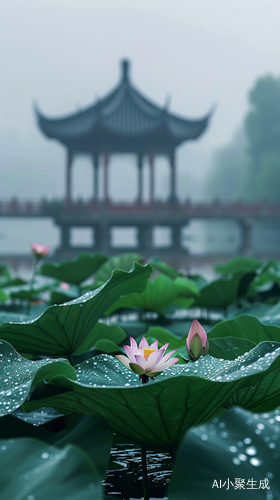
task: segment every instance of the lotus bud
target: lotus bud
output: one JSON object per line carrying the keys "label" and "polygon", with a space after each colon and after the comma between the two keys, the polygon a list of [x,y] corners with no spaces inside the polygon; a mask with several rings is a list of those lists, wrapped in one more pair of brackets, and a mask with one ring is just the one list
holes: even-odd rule
{"label": "lotus bud", "polygon": [[46,245],[42,244],[32,243],[31,246],[32,251],[34,255],[36,258],[37,259],[45,257],[49,252],[50,251],[50,247]]}
{"label": "lotus bud", "polygon": [[197,360],[200,356],[204,356],[208,354],[209,350],[209,344],[206,333],[204,329],[196,319],[194,319],[191,326],[186,342],[186,346],[189,357],[193,360]]}

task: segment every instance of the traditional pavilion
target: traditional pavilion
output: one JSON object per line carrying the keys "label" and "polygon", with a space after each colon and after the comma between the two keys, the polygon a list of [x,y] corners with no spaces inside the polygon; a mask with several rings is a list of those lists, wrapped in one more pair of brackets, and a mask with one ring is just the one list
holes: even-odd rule
{"label": "traditional pavilion", "polygon": [[92,158],[94,170],[93,200],[98,201],[99,168],[101,157],[103,157],[104,167],[104,199],[109,202],[108,187],[108,165],[110,156],[115,153],[135,153],[137,157],[138,175],[138,203],[143,202],[143,161],[145,156],[149,157],[150,173],[150,202],[154,202],[154,157],[161,154],[169,159],[170,167],[170,200],[176,200],[176,176],[175,153],[176,147],[186,141],[198,138],[206,129],[210,119],[211,113],[199,120],[192,120],[179,117],[169,112],[166,106],[162,107],[155,104],[141,94],[131,83],[129,71],[129,61],[124,59],[121,63],[121,79],[117,86],[106,96],[88,108],[62,118],[48,118],[44,116],[36,109],[36,113],[39,127],[46,136],[62,143],[67,149],[66,176],[66,200],[70,202],[72,189],[71,169],[74,157],[80,155],[88,155]]}

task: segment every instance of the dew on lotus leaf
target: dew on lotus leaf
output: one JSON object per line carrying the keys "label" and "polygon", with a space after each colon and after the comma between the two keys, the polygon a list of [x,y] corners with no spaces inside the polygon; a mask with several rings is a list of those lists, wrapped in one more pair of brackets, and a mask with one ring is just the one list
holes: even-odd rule
{"label": "dew on lotus leaf", "polygon": [[272,492],[266,492],[266,500],[274,500],[274,496]]}
{"label": "dew on lotus leaf", "polygon": [[256,447],[252,446],[250,446],[246,448],[245,451],[247,455],[252,456],[256,455],[257,454],[257,450]]}
{"label": "dew on lotus leaf", "polygon": [[257,425],[257,429],[258,428],[262,430],[266,429],[265,428],[265,425],[262,423],[258,423]]}
{"label": "dew on lotus leaf", "polygon": [[271,449],[275,449],[276,448],[276,444],[274,442],[270,442],[269,444],[268,442],[268,447]]}
{"label": "dew on lotus leaf", "polygon": [[252,441],[251,438],[247,437],[249,438],[245,438],[244,441],[245,444],[251,444]]}
{"label": "dew on lotus leaf", "polygon": [[1,451],[2,449],[3,451],[7,449],[7,446],[6,445],[2,445],[1,447]]}
{"label": "dew on lotus leaf", "polygon": [[237,451],[237,447],[235,446],[231,446],[230,445],[229,450],[231,453],[235,453]]}
{"label": "dew on lotus leaf", "polygon": [[218,427],[223,428],[227,427],[226,426],[226,423],[224,422],[220,422],[218,425]]}
{"label": "dew on lotus leaf", "polygon": [[280,415],[276,415],[275,418],[276,421],[280,421]]}
{"label": "dew on lotus leaf", "polygon": [[238,441],[237,444],[238,447],[243,447],[243,445],[244,445],[242,441]]}
{"label": "dew on lotus leaf", "polygon": [[95,488],[95,485],[93,483],[89,483],[88,486],[89,489],[91,490]]}
{"label": "dew on lotus leaf", "polygon": [[202,442],[203,441],[207,441],[208,439],[208,438],[207,434],[202,434],[201,437]]}
{"label": "dew on lotus leaf", "polygon": [[247,460],[247,456],[244,454],[240,453],[239,455],[238,453],[238,459],[241,461],[246,461]]}
{"label": "dew on lotus leaf", "polygon": [[241,462],[240,461],[237,457],[234,457],[232,460],[232,462],[236,465],[240,465]]}
{"label": "dew on lotus leaf", "polygon": [[35,500],[35,496],[33,495],[28,495],[27,500]]}
{"label": "dew on lotus leaf", "polygon": [[224,438],[225,439],[229,437],[229,436],[228,432],[224,431],[223,431],[221,432],[220,433],[220,437]]}
{"label": "dew on lotus leaf", "polygon": [[274,475],[272,472],[267,472],[265,475],[265,477],[269,479],[273,479]]}
{"label": "dew on lotus leaf", "polygon": [[275,434],[273,435],[272,436],[272,440],[278,440],[279,439],[279,435]]}
{"label": "dew on lotus leaf", "polygon": [[48,452],[44,452],[41,454],[41,458],[44,459],[50,458],[49,457],[49,453]]}
{"label": "dew on lotus leaf", "polygon": [[253,465],[254,467],[258,467],[259,466],[263,463],[262,460],[261,460],[257,457],[251,457],[249,460],[252,466]]}
{"label": "dew on lotus leaf", "polygon": [[256,429],[255,432],[258,436],[259,435],[263,433],[262,432],[260,429]]}

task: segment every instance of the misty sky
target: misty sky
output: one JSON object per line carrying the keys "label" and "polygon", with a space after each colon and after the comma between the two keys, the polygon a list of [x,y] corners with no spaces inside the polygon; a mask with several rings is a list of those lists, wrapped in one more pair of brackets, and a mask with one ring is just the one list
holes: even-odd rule
{"label": "misty sky", "polygon": [[[168,93],[172,96],[171,111],[189,117],[198,118],[207,113],[214,102],[218,105],[209,130],[199,141],[187,143],[179,150],[178,159],[179,191],[183,198],[200,194],[198,187],[209,169],[213,151],[230,140],[247,110],[247,93],[256,78],[267,73],[280,74],[280,0],[35,0],[10,0],[2,3],[0,36],[1,54],[0,197],[16,196],[37,198],[42,195],[60,197],[64,196],[65,150],[58,143],[46,139],[37,128],[31,103],[36,101],[43,113],[52,117],[67,114],[91,104],[97,96],[102,97],[117,83],[120,75],[119,60],[127,56],[132,62],[132,81],[141,91],[162,106]],[[111,163],[110,190],[120,200],[136,195],[136,172],[133,158],[119,157]],[[92,191],[92,170],[88,160],[78,160],[74,169],[74,195],[89,198]],[[168,167],[162,159],[157,164],[157,196],[167,196]],[[126,178],[123,182],[122,169]]]}

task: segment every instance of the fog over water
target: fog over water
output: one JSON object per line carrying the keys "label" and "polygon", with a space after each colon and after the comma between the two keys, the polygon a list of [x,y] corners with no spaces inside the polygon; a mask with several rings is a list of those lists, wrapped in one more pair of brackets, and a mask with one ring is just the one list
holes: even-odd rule
{"label": "fog over water", "polygon": [[[199,140],[184,144],[178,151],[178,190],[180,198],[201,199],[205,180],[211,164],[212,155],[216,148],[230,141],[247,110],[247,92],[257,77],[266,73],[279,74],[280,46],[280,4],[278,0],[234,0],[198,0],[191,2],[183,0],[76,0],[11,0],[2,5],[0,39],[2,72],[0,87],[1,116],[0,131],[0,199],[16,196],[23,198],[64,197],[65,151],[61,145],[44,137],[37,128],[32,105],[35,101],[46,115],[58,117],[88,106],[111,90],[120,77],[119,60],[125,57],[132,61],[131,75],[133,83],[146,95],[160,105],[164,105],[167,94],[171,96],[170,111],[191,118],[199,118],[208,112],[214,102],[218,105],[209,128]],[[0,219],[0,253],[14,250],[26,252],[30,241],[40,240],[47,235],[50,243],[56,246],[58,239],[57,230],[48,223],[16,222]],[[110,167],[110,194],[116,200],[132,201],[136,193],[136,161],[132,156],[120,157],[113,158]],[[74,167],[74,198],[89,198],[92,193],[92,167],[88,159],[78,159]],[[156,197],[164,200],[168,195],[169,172],[165,159],[156,161]]]}

